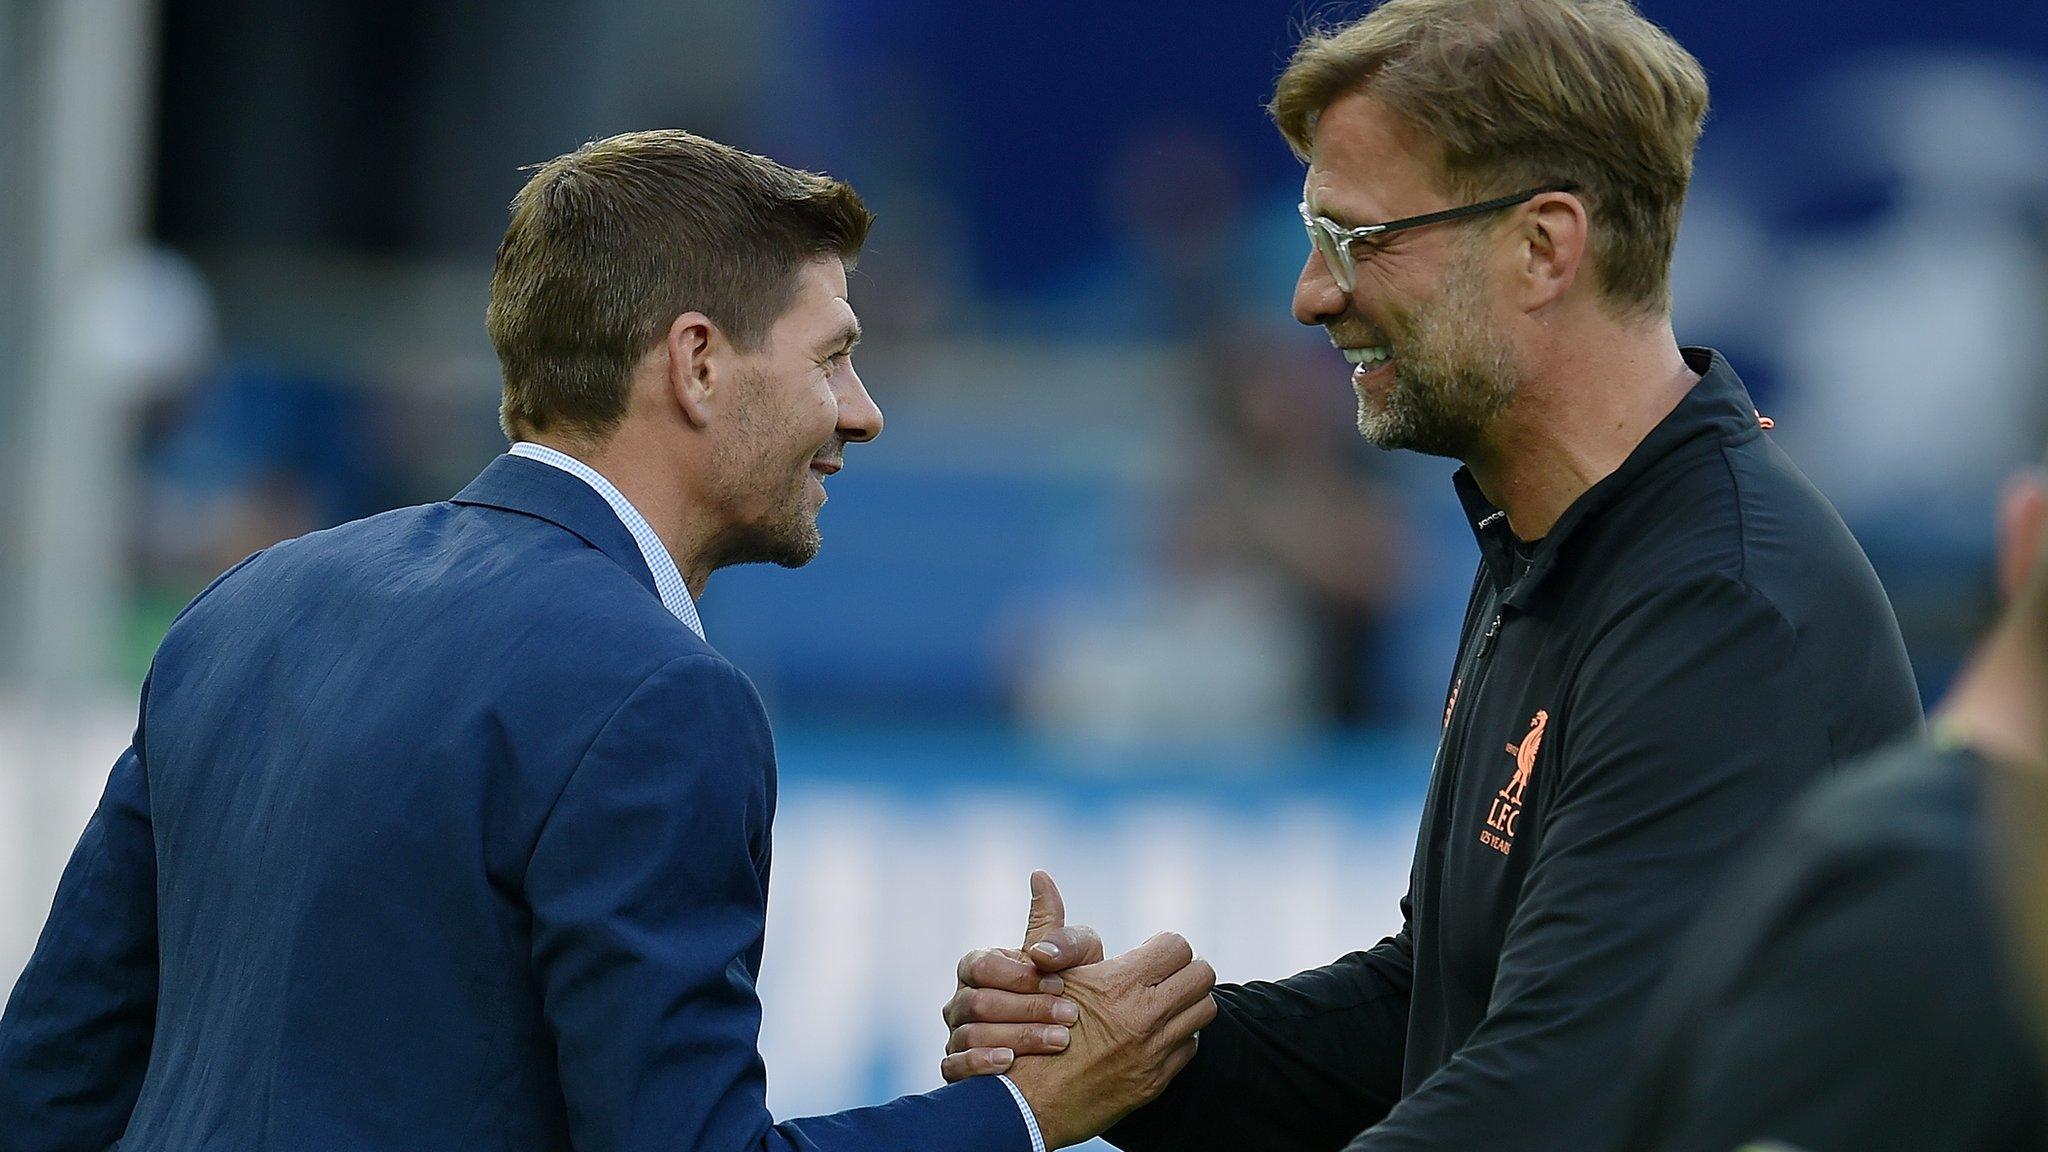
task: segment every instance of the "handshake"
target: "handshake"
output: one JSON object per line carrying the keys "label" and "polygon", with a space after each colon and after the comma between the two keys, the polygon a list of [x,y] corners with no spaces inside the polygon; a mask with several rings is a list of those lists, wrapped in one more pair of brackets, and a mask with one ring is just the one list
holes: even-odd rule
{"label": "handshake", "polygon": [[1107,961],[1095,930],[1066,924],[1062,897],[1049,874],[1032,873],[1030,912],[1022,949],[982,949],[965,955],[958,966],[959,987],[943,1011],[951,1032],[941,1071],[949,1082],[977,1075],[1007,1074],[1029,1103],[1048,1148],[1061,1148],[1095,1136],[1158,1095],[1195,1055],[1198,1031],[1215,1018],[1214,971],[1179,934],[1163,933]]}

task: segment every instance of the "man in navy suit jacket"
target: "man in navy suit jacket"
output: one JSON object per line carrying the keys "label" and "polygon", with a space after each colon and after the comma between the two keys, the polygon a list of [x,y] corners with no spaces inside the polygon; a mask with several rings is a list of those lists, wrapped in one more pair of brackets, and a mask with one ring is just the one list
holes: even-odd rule
{"label": "man in navy suit jacket", "polygon": [[[713,568],[753,560],[800,566],[819,549],[816,516],[845,444],[877,436],[883,420],[849,364],[858,331],[844,275],[871,218],[849,187],[677,131],[596,141],[543,167],[517,197],[492,284],[489,325],[505,371],[503,419],[514,446],[450,502],[399,510],[278,545],[242,562],[198,597],[171,626],[144,685],[137,729],[63,878],[47,926],[0,1022],[0,1148],[30,1150],[134,1149],[881,1150],[1020,1152],[1070,1140],[1143,1101],[1187,1055],[1214,975],[1173,936],[1047,986],[1077,1022],[1060,1057],[872,1108],[775,1125],[765,1108],[757,997],[776,783],[770,731],[753,686],[704,641],[694,602]],[[1098,1016],[1109,1000],[1145,1000],[1141,1015]]]}

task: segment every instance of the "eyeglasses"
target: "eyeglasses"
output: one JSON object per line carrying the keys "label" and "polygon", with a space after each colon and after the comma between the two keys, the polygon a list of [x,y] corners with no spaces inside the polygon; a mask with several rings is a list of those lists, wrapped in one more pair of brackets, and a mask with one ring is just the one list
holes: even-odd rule
{"label": "eyeglasses", "polygon": [[1355,288],[1355,269],[1351,246],[1357,242],[1432,224],[1467,218],[1515,206],[1546,193],[1577,191],[1575,183],[1557,183],[1477,203],[1371,225],[1348,228],[1324,216],[1313,214],[1305,201],[1299,205],[1299,212],[1315,249],[1322,255],[1340,288],[1347,293]]}

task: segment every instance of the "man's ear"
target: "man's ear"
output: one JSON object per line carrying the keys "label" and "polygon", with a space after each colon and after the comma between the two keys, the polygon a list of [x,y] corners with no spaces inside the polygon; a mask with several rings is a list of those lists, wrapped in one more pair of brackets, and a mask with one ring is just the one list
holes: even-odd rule
{"label": "man's ear", "polygon": [[730,369],[731,346],[715,323],[701,312],[684,312],[670,323],[664,342],[667,358],[666,385],[684,417],[691,425],[701,428],[711,424],[720,396],[721,374]]}
{"label": "man's ear", "polygon": [[1997,548],[1997,573],[2001,602],[2009,603],[2026,588],[2037,566],[2043,562],[2042,547],[2048,540],[2048,473],[2034,469],[2017,474],[2007,481],[2000,503]]}
{"label": "man's ear", "polygon": [[1534,312],[1562,298],[1575,282],[1586,256],[1589,238],[1589,221],[1583,204],[1577,197],[1561,191],[1536,196],[1518,216],[1517,251],[1521,261],[1514,271],[1521,281],[1520,303],[1524,311]]}

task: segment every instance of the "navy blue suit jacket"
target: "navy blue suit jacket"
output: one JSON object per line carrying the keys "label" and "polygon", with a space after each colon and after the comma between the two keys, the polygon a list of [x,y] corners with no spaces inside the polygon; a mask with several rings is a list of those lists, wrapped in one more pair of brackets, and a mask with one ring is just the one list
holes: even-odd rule
{"label": "navy blue suit jacket", "polygon": [[13,1152],[198,1149],[733,1152],[761,1149],[1029,1152],[1025,1125],[1005,1087],[984,1077],[868,1109],[775,1125],[765,1107],[757,999],[775,792],[773,749],[761,703],[747,679],[665,609],[631,536],[600,497],[577,478],[536,461],[504,456],[451,502],[403,509],[281,544],[242,562],[188,606],[166,636],[144,687],[137,731],[67,868],[39,944],[0,1021],[0,1146]]}

